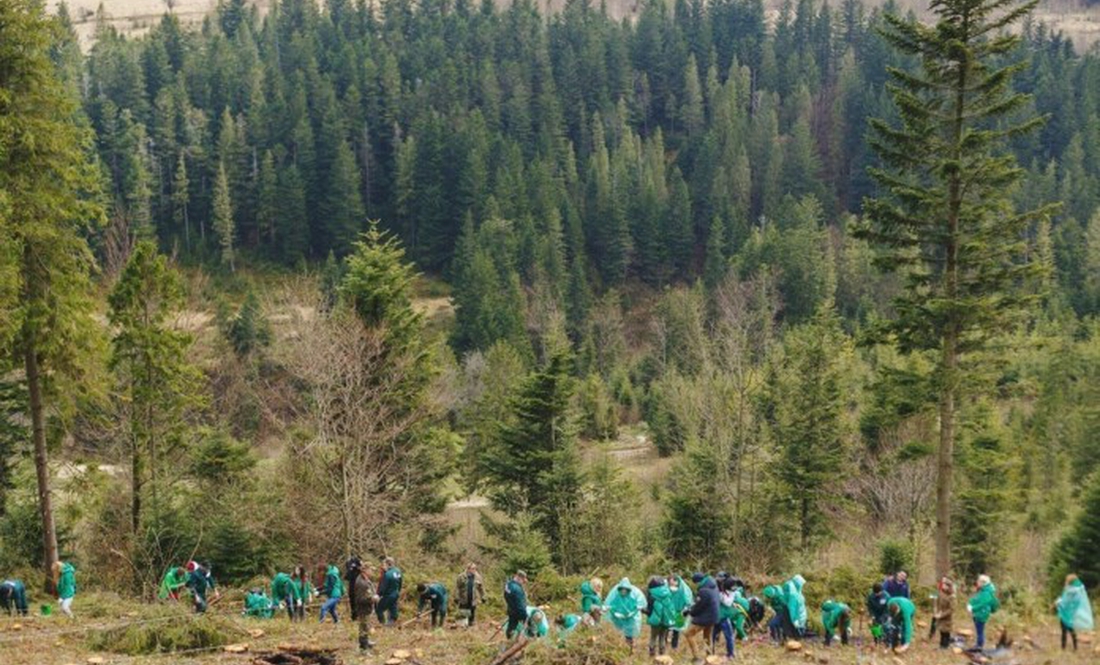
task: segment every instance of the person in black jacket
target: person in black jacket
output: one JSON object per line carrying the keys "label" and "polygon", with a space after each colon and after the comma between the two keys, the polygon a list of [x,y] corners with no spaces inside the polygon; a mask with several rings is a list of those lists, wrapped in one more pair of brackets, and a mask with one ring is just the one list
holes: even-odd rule
{"label": "person in black jacket", "polygon": [[345,567],[345,588],[349,591],[348,596],[349,606],[352,620],[354,621],[358,619],[357,608],[357,604],[355,600],[353,591],[362,569],[362,562],[359,556],[353,556],[347,560]]}
{"label": "person in black jacket", "polygon": [[697,572],[693,577],[693,581],[697,583],[698,587],[694,604],[683,612],[691,618],[691,624],[683,634],[694,661],[698,659],[695,643],[695,637],[702,632],[704,647],[706,655],[710,655],[712,648],[713,630],[719,619],[719,611],[720,597],[716,582],[712,577]]}

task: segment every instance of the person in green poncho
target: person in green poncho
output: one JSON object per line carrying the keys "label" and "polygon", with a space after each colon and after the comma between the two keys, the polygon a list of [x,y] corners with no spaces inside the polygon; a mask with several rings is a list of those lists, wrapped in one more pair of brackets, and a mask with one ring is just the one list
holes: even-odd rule
{"label": "person in green poncho", "polygon": [[293,583],[291,575],[279,572],[272,578],[271,587],[271,600],[274,605],[279,606],[285,602],[288,618],[293,621],[295,605]]}
{"label": "person in green poncho", "polygon": [[178,601],[181,593],[187,587],[187,573],[185,569],[181,567],[171,567],[166,572],[162,579],[158,593],[159,600],[167,600]]}
{"label": "person in green poncho", "polygon": [[733,617],[733,628],[738,640],[745,641],[749,635],[745,627],[748,620],[751,604],[750,600],[744,596],[744,587],[738,586],[734,589],[733,598],[735,605],[735,611]]}
{"label": "person in green poncho", "polygon": [[903,652],[908,649],[911,643],[913,634],[915,607],[911,600],[903,597],[889,599],[887,606],[889,621],[887,628],[887,645],[896,652]]}
{"label": "person in green poncho", "polygon": [[1076,574],[1071,574],[1066,577],[1063,592],[1055,604],[1061,627],[1061,647],[1064,651],[1067,647],[1067,636],[1072,636],[1073,651],[1077,652],[1078,642],[1077,630],[1090,631],[1094,629],[1094,620],[1092,610],[1084,584]]}
{"label": "person in green poncho", "polygon": [[524,636],[529,639],[537,639],[545,637],[549,632],[549,622],[544,611],[538,607],[534,606],[528,606],[527,613],[527,617],[524,628]]}
{"label": "person in green poncho", "polygon": [[243,614],[248,617],[268,619],[273,617],[275,608],[271,598],[260,588],[255,588],[248,591],[245,597]]}
{"label": "person in green poncho", "polygon": [[338,568],[333,565],[328,565],[324,573],[324,583],[323,592],[326,597],[326,601],[321,606],[319,622],[323,624],[326,613],[331,615],[333,623],[338,623],[337,607],[344,593],[343,582]]}
{"label": "person in green poncho", "polygon": [[647,606],[645,612],[646,622],[650,627],[649,656],[665,655],[670,630],[679,623],[682,618],[673,599],[671,590],[666,579],[654,575],[647,584]]}
{"label": "person in green poncho", "polygon": [[53,564],[54,581],[56,586],[59,604],[61,610],[68,618],[73,618],[71,607],[76,592],[75,569],[70,563],[58,561]]}
{"label": "person in green poncho", "polygon": [[806,629],[808,620],[808,614],[803,589],[806,580],[800,575],[795,575],[783,585],[783,592],[786,600],[790,622],[795,630],[793,637],[800,637]]}
{"label": "person in green poncho", "polygon": [[642,619],[642,613],[647,605],[645,594],[631,583],[629,579],[625,577],[609,591],[603,606],[606,613],[617,630],[623,634],[633,653],[635,638],[641,633]]}
{"label": "person in green poncho", "polygon": [[984,648],[985,640],[985,628],[992,614],[999,610],[1000,604],[996,594],[996,589],[988,575],[979,575],[976,585],[976,592],[970,599],[967,607],[973,618],[975,629],[976,648],[980,649]]}
{"label": "person in green poncho", "polygon": [[554,621],[557,632],[559,646],[564,646],[565,640],[568,636],[572,634],[576,628],[582,624],[584,620],[582,615],[576,614],[568,613],[558,616]]}
{"label": "person in green poncho", "polygon": [[789,615],[789,606],[786,595],[780,585],[769,585],[764,588],[763,592],[766,603],[773,610],[774,614],[767,624],[771,639],[776,642],[780,642],[795,636],[795,631]]}
{"label": "person in green poncho", "polygon": [[695,598],[690,587],[680,575],[668,577],[668,583],[673,610],[677,617],[674,624],[670,627],[671,637],[671,649],[676,650],[679,645],[679,640],[683,631],[687,628],[688,622],[683,612],[692,606]]}
{"label": "person in green poncho", "polygon": [[825,601],[821,607],[824,632],[824,645],[828,647],[838,630],[842,645],[848,645],[851,622],[851,612],[849,606],[841,602],[830,600]]}
{"label": "person in green poncho", "polygon": [[436,582],[418,584],[417,588],[418,594],[418,614],[423,613],[425,605],[429,605],[431,612],[431,628],[443,628],[448,609],[448,591],[443,584]]}
{"label": "person in green poncho", "polygon": [[599,609],[602,604],[603,582],[600,578],[593,578],[583,582],[580,587],[581,597],[581,614],[590,614],[593,609]]}

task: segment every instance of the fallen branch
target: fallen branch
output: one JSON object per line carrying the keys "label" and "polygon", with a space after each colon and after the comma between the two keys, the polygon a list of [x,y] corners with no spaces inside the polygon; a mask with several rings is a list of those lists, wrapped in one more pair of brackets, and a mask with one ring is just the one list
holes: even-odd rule
{"label": "fallen branch", "polygon": [[488,665],[502,665],[518,655],[529,646],[533,642],[525,637],[521,637],[518,641],[496,657]]}

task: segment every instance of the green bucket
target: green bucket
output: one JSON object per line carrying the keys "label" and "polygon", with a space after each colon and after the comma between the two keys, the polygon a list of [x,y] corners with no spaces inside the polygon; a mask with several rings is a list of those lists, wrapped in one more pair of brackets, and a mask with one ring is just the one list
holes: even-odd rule
{"label": "green bucket", "polygon": [[44,604],[40,606],[40,609],[42,616],[52,616],[52,606],[49,604]]}

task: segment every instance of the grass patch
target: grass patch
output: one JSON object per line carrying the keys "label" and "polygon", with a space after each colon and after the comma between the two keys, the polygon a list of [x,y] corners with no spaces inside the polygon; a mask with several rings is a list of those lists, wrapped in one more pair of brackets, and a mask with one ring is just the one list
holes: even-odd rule
{"label": "grass patch", "polygon": [[88,648],[95,651],[103,651],[133,656],[178,652],[200,649],[221,647],[229,643],[236,632],[236,627],[224,618],[206,616],[197,618],[187,617],[157,622],[135,624],[111,629],[91,632],[86,640]]}

